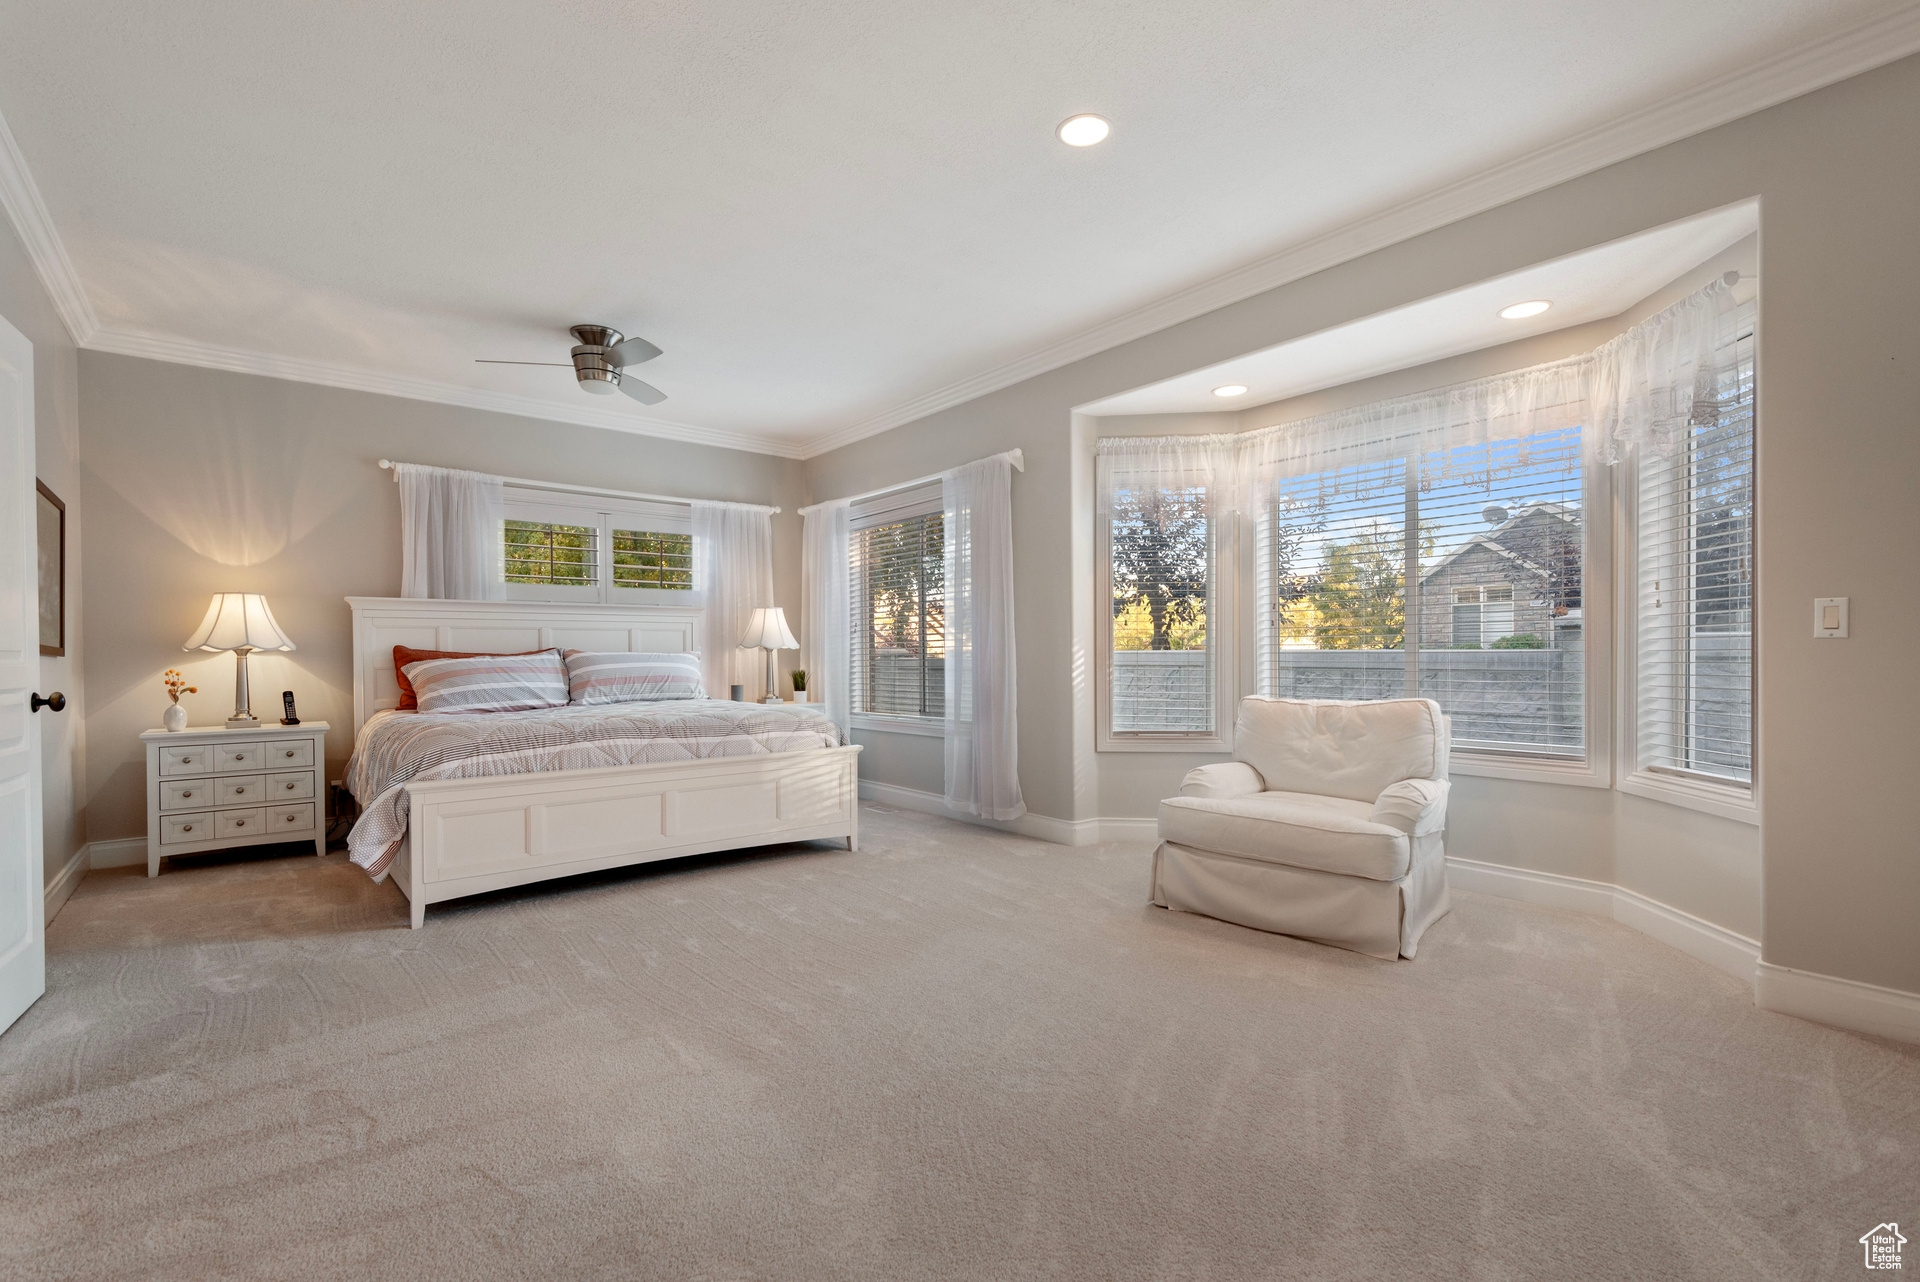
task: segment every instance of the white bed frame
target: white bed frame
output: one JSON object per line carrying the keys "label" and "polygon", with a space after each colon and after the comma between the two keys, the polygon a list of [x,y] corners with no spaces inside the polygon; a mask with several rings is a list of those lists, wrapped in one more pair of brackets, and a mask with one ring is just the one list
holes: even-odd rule
{"label": "white bed frame", "polygon": [[[423,926],[426,906],[482,892],[603,869],[707,852],[794,841],[844,838],[850,851],[858,849],[857,744],[839,748],[408,784],[410,826],[390,874],[410,903],[412,927]],[[504,652],[559,646],[604,651],[682,652],[695,649],[700,609],[678,606],[577,605],[349,597],[353,617],[354,733],[376,712],[397,705],[391,647]]]}

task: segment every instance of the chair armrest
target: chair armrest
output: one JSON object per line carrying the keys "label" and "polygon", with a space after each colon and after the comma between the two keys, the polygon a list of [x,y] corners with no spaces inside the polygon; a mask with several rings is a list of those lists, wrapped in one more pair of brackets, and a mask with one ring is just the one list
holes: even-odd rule
{"label": "chair armrest", "polygon": [[1450,785],[1447,780],[1409,779],[1392,784],[1379,795],[1373,808],[1372,821],[1395,828],[1411,836],[1425,835],[1439,831],[1445,826],[1446,806]]}
{"label": "chair armrest", "polygon": [[1183,781],[1180,795],[1187,797],[1213,798],[1220,799],[1255,795],[1265,790],[1264,780],[1252,766],[1240,761],[1229,761],[1200,766],[1189,771]]}

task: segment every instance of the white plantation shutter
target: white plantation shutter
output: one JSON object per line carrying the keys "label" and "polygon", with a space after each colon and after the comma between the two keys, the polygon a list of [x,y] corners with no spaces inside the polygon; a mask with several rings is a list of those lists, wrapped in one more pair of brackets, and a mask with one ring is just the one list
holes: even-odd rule
{"label": "white plantation shutter", "polygon": [[1728,315],[1721,336],[1718,406],[1698,416],[1665,455],[1645,450],[1637,459],[1637,763],[1644,769],[1701,776],[1725,784],[1750,787],[1753,659],[1754,501],[1754,411],[1753,309],[1750,304]]}

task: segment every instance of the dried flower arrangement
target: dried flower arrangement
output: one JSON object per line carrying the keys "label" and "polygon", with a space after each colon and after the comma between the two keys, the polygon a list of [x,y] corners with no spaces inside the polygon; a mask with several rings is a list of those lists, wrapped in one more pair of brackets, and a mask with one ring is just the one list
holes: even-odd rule
{"label": "dried flower arrangement", "polygon": [[197,693],[197,687],[188,685],[182,673],[174,669],[168,669],[164,676],[163,681],[172,703],[177,704],[182,693]]}

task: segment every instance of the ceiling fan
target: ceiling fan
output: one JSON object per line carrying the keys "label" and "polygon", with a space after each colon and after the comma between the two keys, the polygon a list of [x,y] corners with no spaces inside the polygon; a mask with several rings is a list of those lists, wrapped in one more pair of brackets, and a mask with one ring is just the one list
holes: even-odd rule
{"label": "ceiling fan", "polygon": [[581,388],[594,394],[609,394],[618,391],[645,405],[658,404],[666,399],[666,393],[624,372],[629,367],[643,363],[661,355],[661,349],[643,338],[623,336],[620,331],[606,326],[584,324],[571,327],[570,332],[579,344],[571,349],[571,363],[479,359],[476,363],[508,364],[572,368]]}

